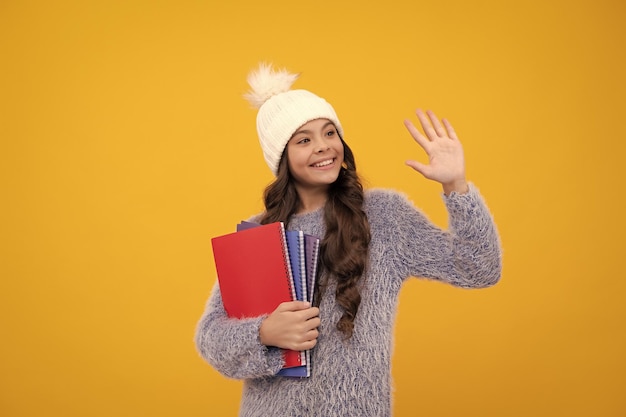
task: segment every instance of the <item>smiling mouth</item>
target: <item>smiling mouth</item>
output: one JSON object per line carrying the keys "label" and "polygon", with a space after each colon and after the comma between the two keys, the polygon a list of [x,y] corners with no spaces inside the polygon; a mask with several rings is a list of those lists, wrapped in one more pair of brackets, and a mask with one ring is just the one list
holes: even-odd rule
{"label": "smiling mouth", "polygon": [[335,158],[333,158],[331,159],[326,160],[310,165],[313,167],[319,168],[327,166],[332,164],[335,160]]}

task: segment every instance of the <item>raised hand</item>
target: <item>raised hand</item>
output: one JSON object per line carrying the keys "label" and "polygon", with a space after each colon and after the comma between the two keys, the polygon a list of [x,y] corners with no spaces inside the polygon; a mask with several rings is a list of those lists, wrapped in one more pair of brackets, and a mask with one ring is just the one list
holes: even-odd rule
{"label": "raised hand", "polygon": [[455,191],[461,193],[467,192],[468,188],[465,176],[465,166],[463,148],[451,124],[444,118],[441,123],[432,111],[424,112],[418,109],[416,113],[425,135],[420,132],[409,119],[403,122],[413,138],[425,151],[430,161],[427,165],[414,160],[407,160],[406,164],[422,174],[425,178],[436,181],[442,184],[445,195]]}

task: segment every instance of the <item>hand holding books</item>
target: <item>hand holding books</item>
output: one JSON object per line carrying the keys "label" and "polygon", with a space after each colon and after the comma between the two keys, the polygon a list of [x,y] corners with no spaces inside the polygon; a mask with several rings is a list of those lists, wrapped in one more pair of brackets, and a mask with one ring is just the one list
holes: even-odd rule
{"label": "hand holding books", "polygon": [[319,238],[307,235],[300,231],[285,231],[283,223],[279,222],[263,225],[242,221],[237,227],[237,232],[213,238],[212,243],[216,268],[224,307],[229,317],[237,318],[267,316],[260,328],[262,343],[283,348],[285,365],[278,374],[282,376],[310,377],[310,349],[316,344],[319,309],[310,307],[317,273]]}
{"label": "hand holding books", "polygon": [[310,306],[310,303],[302,301],[293,301],[280,304],[274,312],[267,317],[263,322],[260,329],[260,335],[261,343],[271,346],[275,346],[287,349],[302,351],[312,349],[315,345],[319,334],[317,329],[320,325],[319,312],[319,308]]}

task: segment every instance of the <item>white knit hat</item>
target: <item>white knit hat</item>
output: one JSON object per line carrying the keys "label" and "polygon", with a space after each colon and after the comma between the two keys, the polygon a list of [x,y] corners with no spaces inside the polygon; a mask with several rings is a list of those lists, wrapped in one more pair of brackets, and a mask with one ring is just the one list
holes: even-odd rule
{"label": "white knit hat", "polygon": [[260,142],[266,162],[276,176],[281,157],[285,147],[295,131],[309,121],[322,118],[329,119],[336,127],[340,136],[343,137],[343,131],[333,107],[322,98],[306,90],[289,90],[300,74],[291,74],[284,70],[273,70],[270,64],[261,63],[258,69],[250,72],[247,79],[251,89],[244,97],[248,100],[253,107],[258,109],[257,120],[257,130]]}

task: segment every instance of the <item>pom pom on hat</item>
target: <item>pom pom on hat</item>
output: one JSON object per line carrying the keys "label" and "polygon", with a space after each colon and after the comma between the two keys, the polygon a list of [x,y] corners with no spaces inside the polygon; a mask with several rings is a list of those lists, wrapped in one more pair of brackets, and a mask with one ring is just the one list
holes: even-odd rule
{"label": "pom pom on hat", "polygon": [[244,97],[254,108],[258,109],[272,96],[289,91],[292,85],[300,74],[291,74],[284,69],[273,71],[271,64],[261,63],[258,69],[249,73],[247,81],[251,89]]}
{"label": "pom pom on hat", "polygon": [[258,69],[249,73],[247,80],[252,89],[243,96],[253,107],[258,109],[257,120],[257,131],[266,162],[275,176],[285,147],[295,131],[309,121],[324,118],[333,122],[341,137],[343,137],[343,131],[333,107],[322,98],[306,90],[292,90],[290,89],[300,74],[292,74],[285,70],[274,70],[270,64],[261,63]]}

